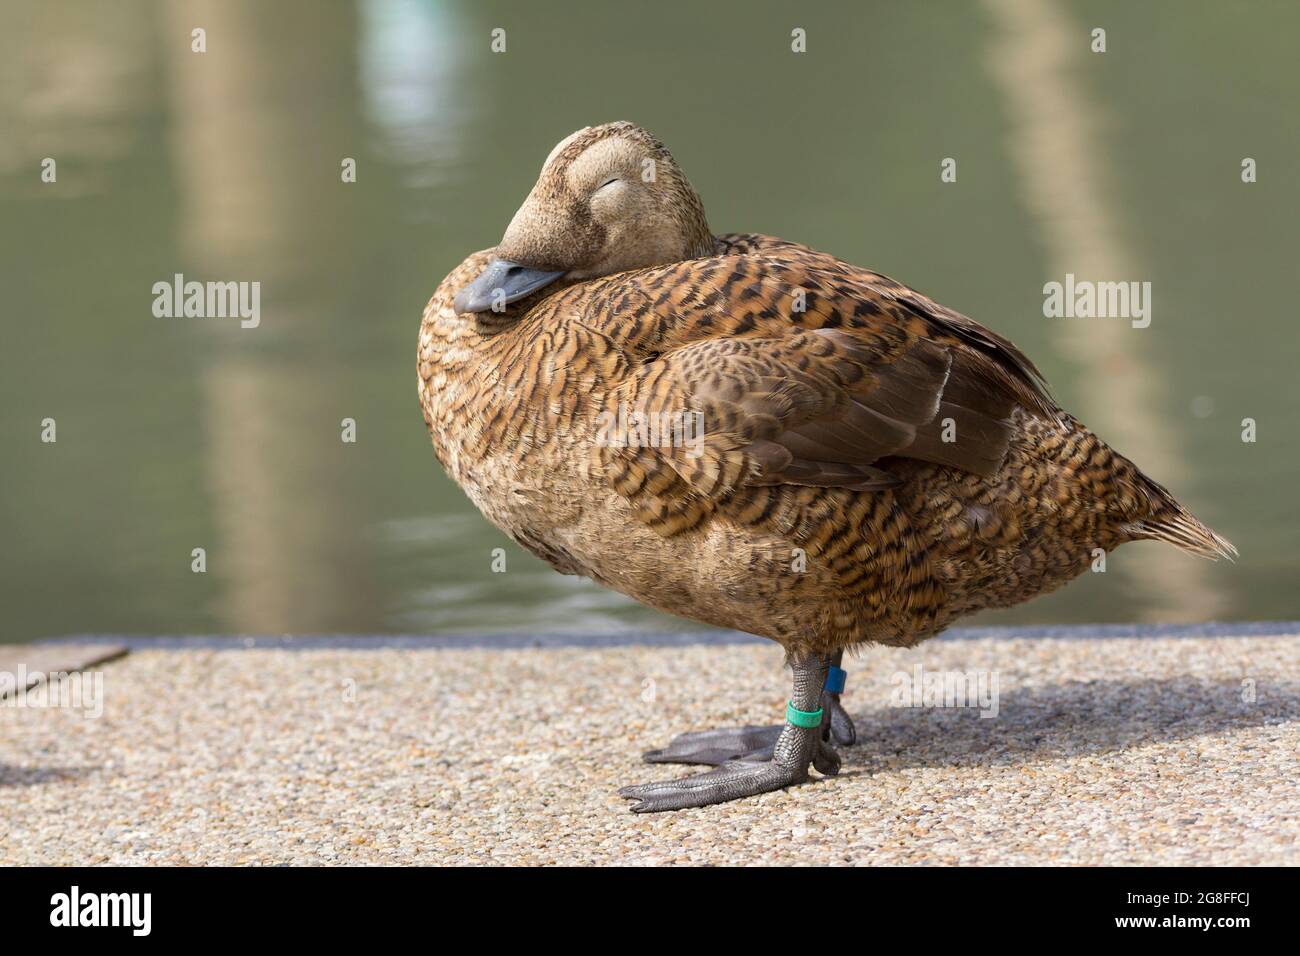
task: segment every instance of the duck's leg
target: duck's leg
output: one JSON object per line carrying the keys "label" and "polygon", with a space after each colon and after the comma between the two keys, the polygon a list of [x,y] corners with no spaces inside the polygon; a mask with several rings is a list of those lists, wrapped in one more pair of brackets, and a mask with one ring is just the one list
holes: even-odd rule
{"label": "duck's leg", "polygon": [[838,650],[832,657],[825,688],[825,695],[829,702],[827,707],[830,718],[830,727],[831,739],[840,745],[851,746],[856,742],[856,731],[853,723],[848,714],[841,705],[841,696],[846,684],[847,672],[842,669],[843,650]]}
{"label": "duck's leg", "polygon": [[830,719],[820,704],[831,658],[821,655],[810,655],[793,663],[793,691],[787,711],[787,720],[774,744],[769,758],[729,760],[709,771],[677,780],[626,787],[619,791],[620,796],[638,801],[631,809],[636,812],[650,812],[704,806],[771,791],[807,781],[810,764],[823,774],[832,775],[838,772],[840,759],[823,736]]}
{"label": "duck's leg", "polygon": [[[642,757],[647,762],[717,766],[729,760],[769,760],[784,725],[750,726],[683,733],[677,736],[664,748],[647,752]],[[841,705],[840,698],[845,685],[846,674],[841,667],[843,650],[834,653],[831,658],[821,705],[828,715],[827,730],[833,742],[846,746],[854,743],[856,738],[854,725]]]}

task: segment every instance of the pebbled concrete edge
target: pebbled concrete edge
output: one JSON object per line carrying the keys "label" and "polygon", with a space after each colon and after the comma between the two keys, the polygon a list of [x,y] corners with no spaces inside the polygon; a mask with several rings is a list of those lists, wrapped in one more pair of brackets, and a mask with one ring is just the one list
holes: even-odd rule
{"label": "pebbled concrete edge", "polygon": [[119,639],[108,642],[80,638],[21,645],[0,645],[0,701],[15,696],[44,682],[49,674],[80,672],[126,655],[129,651],[128,645]]}
{"label": "pebbled concrete edge", "polygon": [[[282,635],[77,635],[54,639],[47,646],[109,646],[132,650],[231,650],[254,649],[311,650],[330,649],[487,649],[516,650],[537,648],[720,645],[763,643],[766,639],[735,631],[704,631],[658,632],[629,631],[605,633],[520,633],[421,635],[384,634]],[[972,627],[951,629],[934,640],[1009,639],[1072,639],[1249,637],[1291,635],[1300,636],[1300,621],[1254,621],[1156,625],[1140,624],[1023,627]],[[10,653],[39,645],[9,645]],[[0,645],[0,662],[6,652]]]}

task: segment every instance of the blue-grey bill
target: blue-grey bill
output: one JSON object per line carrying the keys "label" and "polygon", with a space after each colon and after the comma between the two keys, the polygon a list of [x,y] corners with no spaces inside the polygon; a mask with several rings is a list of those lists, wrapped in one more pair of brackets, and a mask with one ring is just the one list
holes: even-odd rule
{"label": "blue-grey bill", "polygon": [[493,259],[479,276],[457,294],[453,303],[457,313],[471,313],[497,310],[551,283],[563,275],[563,271],[546,271],[530,268],[507,260]]}

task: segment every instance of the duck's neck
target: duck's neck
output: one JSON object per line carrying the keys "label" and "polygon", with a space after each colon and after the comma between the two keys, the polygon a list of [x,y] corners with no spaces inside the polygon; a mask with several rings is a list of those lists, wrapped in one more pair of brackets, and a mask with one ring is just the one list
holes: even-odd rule
{"label": "duck's neck", "polygon": [[677,223],[677,234],[685,237],[686,260],[712,255],[716,241],[709,227],[702,200],[681,172],[674,167],[669,170],[667,186],[668,200],[666,207],[669,217]]}
{"label": "duck's neck", "polygon": [[[488,312],[469,314],[444,313],[441,318],[434,320],[445,338],[459,340],[461,345],[475,345],[486,341],[511,328],[539,302],[569,286],[604,277],[600,276],[580,279],[562,278],[531,295],[513,303],[502,313]],[[688,253],[681,261],[728,254],[730,247],[727,241],[711,233],[701,211],[698,217],[699,229],[689,248]]]}

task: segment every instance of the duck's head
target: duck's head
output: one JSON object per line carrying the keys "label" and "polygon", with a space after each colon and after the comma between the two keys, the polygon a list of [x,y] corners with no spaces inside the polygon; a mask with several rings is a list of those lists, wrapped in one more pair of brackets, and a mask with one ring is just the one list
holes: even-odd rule
{"label": "duck's head", "polygon": [[502,312],[507,305],[546,287],[707,255],[714,245],[700,200],[664,145],[642,128],[624,121],[581,129],[560,142],[547,158],[539,179],[511,221],[486,270],[457,294],[453,305],[459,313]]}

